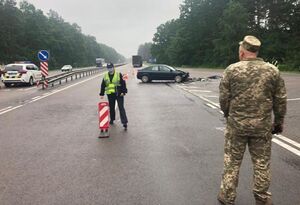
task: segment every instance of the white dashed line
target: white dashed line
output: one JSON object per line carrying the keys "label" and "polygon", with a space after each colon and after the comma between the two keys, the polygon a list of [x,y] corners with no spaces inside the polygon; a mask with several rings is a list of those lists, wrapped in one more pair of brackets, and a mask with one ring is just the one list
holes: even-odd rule
{"label": "white dashed line", "polygon": [[287,101],[300,101],[300,98],[295,98],[293,99],[287,99]]}
{"label": "white dashed line", "polygon": [[37,96],[33,98],[31,99],[34,100],[41,97],[42,96]]}

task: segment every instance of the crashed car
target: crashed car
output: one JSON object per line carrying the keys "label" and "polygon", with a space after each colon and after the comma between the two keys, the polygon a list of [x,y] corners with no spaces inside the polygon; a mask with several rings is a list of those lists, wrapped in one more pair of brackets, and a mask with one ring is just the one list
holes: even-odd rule
{"label": "crashed car", "polygon": [[150,82],[154,80],[169,80],[174,81],[178,83],[188,80],[189,74],[190,73],[179,70],[167,65],[159,64],[158,65],[154,65],[138,70],[137,75],[137,79],[139,79],[144,83]]}

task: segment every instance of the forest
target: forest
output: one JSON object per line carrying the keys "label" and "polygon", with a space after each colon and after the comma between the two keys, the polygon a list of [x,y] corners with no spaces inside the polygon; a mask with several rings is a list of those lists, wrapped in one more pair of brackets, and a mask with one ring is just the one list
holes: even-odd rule
{"label": "forest", "polygon": [[67,22],[56,12],[51,10],[46,14],[41,10],[26,1],[22,1],[18,6],[15,0],[0,0],[0,64],[5,64],[17,61],[31,61],[38,64],[37,54],[39,50],[48,50],[50,53],[50,58],[49,65],[50,69],[58,68],[65,64],[69,64],[75,67],[90,66],[95,64],[95,59],[98,57],[104,58],[108,62],[116,63],[125,61],[125,58],[114,49],[106,45],[97,42],[95,37],[83,34],[79,25],[75,23],[71,24]]}
{"label": "forest", "polygon": [[264,60],[278,65],[281,70],[300,70],[300,0],[196,0],[184,0],[180,7],[180,15],[177,19],[173,19],[158,26],[157,31],[154,35],[151,50],[151,54],[158,62],[178,66],[200,66],[225,67],[234,62],[238,61],[238,42],[242,40],[245,35],[253,35],[260,39],[262,44],[259,54]]}

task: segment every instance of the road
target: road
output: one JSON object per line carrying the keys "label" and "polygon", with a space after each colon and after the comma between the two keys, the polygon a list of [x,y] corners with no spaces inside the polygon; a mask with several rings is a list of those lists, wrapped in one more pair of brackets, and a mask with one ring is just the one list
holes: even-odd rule
{"label": "road", "polygon": [[[118,119],[111,129],[111,137],[106,139],[98,139],[99,131],[98,126],[97,109],[99,86],[104,73],[100,73],[45,90],[35,89],[22,90],[0,89],[0,110],[6,109],[0,113],[0,205],[18,204],[43,205],[79,204],[128,205],[213,205],[218,204],[216,198],[219,188],[223,166],[224,120],[216,104],[219,79],[200,82],[179,84],[158,82],[146,84],[140,83],[134,76],[130,64],[119,68],[122,73],[128,73],[129,77],[127,81],[129,92],[125,99],[125,105],[129,121],[128,131],[124,131]],[[274,142],[272,156],[272,180],[271,189],[275,204],[300,204],[300,156],[286,148]],[[251,193],[252,167],[249,155],[247,152],[241,169],[237,201],[237,205],[250,205],[255,203]],[[289,113],[291,122],[287,119],[286,131],[282,135],[299,143],[299,127],[293,125],[292,119],[299,119],[299,101],[289,101],[289,108],[294,109],[293,113]],[[208,76],[221,71],[194,71],[193,75]],[[298,76],[296,76],[295,85],[287,84],[288,89],[295,89],[293,97],[297,98]],[[11,92],[9,101],[5,100],[6,94]],[[300,147],[290,144],[288,145],[299,151]],[[273,138],[286,142],[277,137]]]}

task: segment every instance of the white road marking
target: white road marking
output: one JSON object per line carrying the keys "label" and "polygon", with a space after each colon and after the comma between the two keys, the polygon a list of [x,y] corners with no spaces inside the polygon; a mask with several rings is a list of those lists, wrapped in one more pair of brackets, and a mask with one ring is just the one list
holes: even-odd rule
{"label": "white road marking", "polygon": [[201,95],[198,95],[198,97],[207,102],[219,108],[220,108],[220,105],[217,103],[215,103],[210,100],[206,98]]}
{"label": "white road marking", "polygon": [[210,100],[204,97],[202,96],[204,95],[200,95],[196,93],[193,91],[183,88],[182,89],[187,91],[192,94],[209,103],[213,105],[218,108],[220,108],[220,105],[217,103],[213,102]]}
{"label": "white road marking", "polygon": [[198,92],[207,93],[211,93],[213,91],[205,90],[196,90],[190,89],[192,93],[193,92]]}
{"label": "white road marking", "polygon": [[[299,150],[293,147],[282,141],[280,140],[283,140],[299,148],[300,149],[300,145],[299,143],[292,140],[282,135],[276,135],[275,133],[274,137],[276,137],[272,139],[273,142],[289,151],[297,155],[298,156],[300,156],[300,150]],[[216,127],[216,129],[223,132],[225,131],[225,127]]]}
{"label": "white road marking", "polygon": [[38,97],[40,96],[34,97],[36,98],[32,100],[25,104],[20,105],[15,107],[13,107],[4,111],[0,112],[0,115],[2,115],[11,111],[15,110],[24,106],[25,105],[38,101],[47,97],[63,91],[73,87],[81,84],[94,79],[99,77],[105,74],[106,73],[102,73],[100,74],[90,78],[77,83],[71,85],[63,88],[62,89],[58,89],[54,91],[43,96]]}
{"label": "white road marking", "polygon": [[13,110],[17,109],[21,107],[23,107],[23,105],[20,105],[9,109],[2,112],[0,112],[0,115],[2,115]]}
{"label": "white road marking", "polygon": [[284,148],[297,155],[300,156],[300,151],[283,142],[277,139],[273,138],[272,141]]}
{"label": "white road marking", "polygon": [[300,99],[300,98],[296,98],[292,99],[287,99],[287,101],[299,101]]}
{"label": "white road marking", "polygon": [[299,143],[288,138],[282,135],[275,135],[276,137],[291,144],[292,145],[300,149],[300,143]]}
{"label": "white road marking", "polygon": [[217,130],[224,132],[225,131],[225,127],[216,127]]}
{"label": "white road marking", "polygon": [[4,108],[0,110],[0,112],[7,110],[13,107],[11,106]]}
{"label": "white road marking", "polygon": [[202,95],[203,97],[210,98],[219,98],[219,96],[214,96],[206,95]]}
{"label": "white road marking", "polygon": [[35,96],[37,97],[33,97],[32,100],[34,100],[41,97],[42,96]]}
{"label": "white road marking", "polygon": [[213,105],[209,103],[206,103],[204,104],[213,109],[217,109],[218,108]]}
{"label": "white road marking", "polygon": [[199,89],[199,87],[187,85],[181,85],[180,87],[186,88],[189,89]]}
{"label": "white road marking", "polygon": [[[289,145],[284,142],[282,142],[285,141],[296,147],[300,148],[300,144],[299,143],[292,140],[282,135],[275,135],[277,138],[278,139],[274,138],[271,140],[280,146],[297,155],[300,156],[300,151],[297,149]],[[183,87],[182,89],[187,91],[192,94],[195,95],[201,99],[207,102],[206,104],[207,105],[208,105],[207,103],[212,104],[212,105],[217,107],[220,108],[220,105],[211,101],[205,97],[201,95],[196,94],[195,92],[190,90]],[[288,99],[288,101],[295,101],[300,100],[300,98],[297,98],[293,99]],[[218,111],[222,114],[225,114],[220,110]],[[215,129],[222,130],[218,128],[217,128]],[[282,141],[280,140],[284,140]]]}

